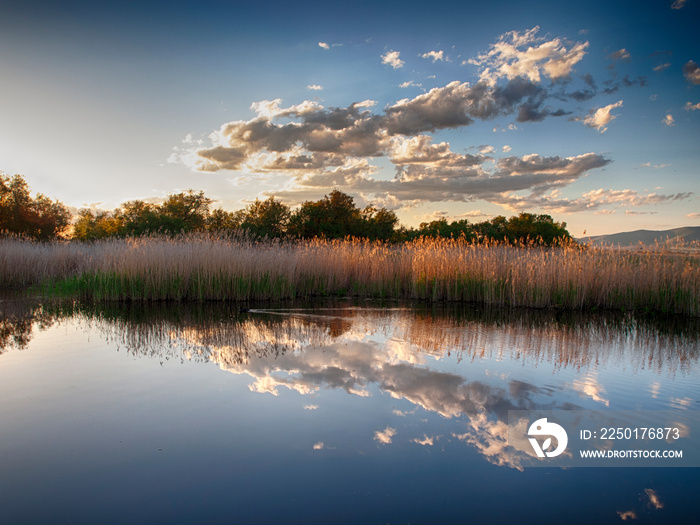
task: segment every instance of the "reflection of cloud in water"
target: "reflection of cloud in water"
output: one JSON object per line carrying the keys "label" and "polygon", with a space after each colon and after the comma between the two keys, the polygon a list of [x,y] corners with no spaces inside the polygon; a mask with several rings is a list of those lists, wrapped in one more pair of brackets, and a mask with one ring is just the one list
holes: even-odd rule
{"label": "reflection of cloud in water", "polygon": [[605,389],[598,381],[594,375],[589,373],[582,378],[574,380],[572,386],[573,390],[577,391],[583,395],[583,396],[591,398],[592,400],[603,404],[607,407],[609,407],[609,400],[604,397]]}
{"label": "reflection of cloud in water", "polygon": [[529,463],[528,459],[536,457],[532,447],[527,438],[527,433],[530,422],[524,419],[519,420],[512,425],[512,435],[509,436],[508,423],[504,420],[490,420],[484,412],[470,418],[467,431],[460,434],[453,434],[454,437],[475,447],[489,462],[499,466],[507,466],[521,470]]}
{"label": "reflection of cloud in water", "polygon": [[[540,387],[511,377],[496,368],[492,375],[495,385],[431,367],[441,358],[454,355],[456,361],[506,361],[536,367],[548,362],[555,370],[570,368],[586,374],[568,385],[583,396],[608,406],[609,401],[594,371],[609,365],[622,364],[629,374],[644,369],[672,377],[679,373],[692,373],[697,369],[698,353],[697,337],[657,333],[627,318],[560,322],[557,316],[539,316],[514,312],[480,316],[466,309],[455,315],[404,309],[375,309],[347,308],[277,311],[257,310],[245,315],[205,307],[173,310],[155,305],[147,314],[131,309],[92,313],[84,317],[91,324],[98,323],[104,335],[136,355],[216,362],[224,370],[252,377],[251,391],[278,395],[281,387],[306,395],[325,389],[341,389],[356,396],[369,396],[373,388],[445,418],[464,418],[464,428],[451,434],[474,447],[492,463],[521,468],[524,460],[534,454],[525,437],[522,443],[508,442],[507,410],[571,408],[569,403],[555,403],[556,387]],[[397,431],[390,427],[374,435],[380,443],[389,443]],[[674,400],[678,406],[689,406],[690,398]],[[394,410],[396,415],[407,415],[416,410]],[[427,433],[415,443],[429,445]],[[308,403],[306,410],[318,408]]]}
{"label": "reflection of cloud in water", "polygon": [[[689,426],[679,421],[673,421],[669,423],[669,427],[678,429],[678,438],[689,438],[691,434]],[[676,439],[673,434],[667,433],[665,441],[669,443],[675,443]]]}
{"label": "reflection of cloud in water", "polygon": [[675,409],[684,410],[688,410],[693,403],[693,399],[687,397],[683,398],[672,397],[670,400],[670,406]]}
{"label": "reflection of cloud in water", "polygon": [[661,389],[662,384],[658,381],[654,381],[650,386],[650,389],[651,397],[655,399],[658,398],[658,395]]}
{"label": "reflection of cloud in water", "polygon": [[[237,374],[247,374],[254,379],[250,390],[276,394],[281,386],[303,394],[316,392],[323,388],[342,389],[354,395],[368,395],[370,385],[376,385],[396,399],[402,399],[445,418],[466,418],[467,432],[454,436],[472,445],[490,461],[500,465],[509,465],[520,469],[521,461],[518,457],[530,448],[526,440],[522,445],[522,450],[508,446],[507,410],[541,408],[532,398],[544,391],[528,383],[513,380],[503,387],[497,387],[478,381],[469,381],[461,375],[431,369],[423,365],[417,365],[415,358],[398,363],[397,352],[373,341],[371,334],[366,341],[328,340],[325,345],[314,343],[300,352],[261,356],[244,363],[236,363],[223,358],[221,368]],[[376,431],[374,439],[383,444],[391,443],[397,429],[389,427],[381,431]],[[417,441],[421,444],[433,444],[426,439]],[[212,359],[216,360],[216,350],[212,350]],[[555,407],[551,400],[547,406]]]}

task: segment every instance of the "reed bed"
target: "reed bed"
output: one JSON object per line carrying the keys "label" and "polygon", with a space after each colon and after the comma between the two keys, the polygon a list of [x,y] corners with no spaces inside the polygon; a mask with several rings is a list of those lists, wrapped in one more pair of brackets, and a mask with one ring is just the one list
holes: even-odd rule
{"label": "reed bed", "polygon": [[644,311],[700,316],[700,255],[655,250],[629,250],[571,245],[548,248],[530,244],[515,246],[490,243],[471,244],[462,240],[425,238],[399,245],[357,240],[331,241],[256,241],[238,236],[185,235],[173,238],[155,236],[130,239],[114,239],[91,243],[69,242],[41,243],[9,238],[0,240],[0,283],[7,287],[40,287],[45,293],[74,296],[95,301],[219,300],[232,301],[280,300],[318,296],[344,296],[475,302],[493,305],[582,310],[601,309]]}

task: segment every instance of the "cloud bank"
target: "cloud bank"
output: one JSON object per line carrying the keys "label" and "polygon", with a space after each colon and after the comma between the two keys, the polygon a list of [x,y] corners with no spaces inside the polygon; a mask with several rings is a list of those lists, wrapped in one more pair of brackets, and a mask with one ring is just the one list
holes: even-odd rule
{"label": "cloud bank", "polygon": [[[539,26],[523,32],[512,31],[502,35],[490,49],[467,62],[479,67],[478,82],[453,81],[411,98],[401,99],[377,112],[375,100],[363,100],[344,107],[326,107],[313,100],[283,108],[281,99],[257,101],[251,105],[255,118],[224,123],[210,135],[211,146],[194,145],[189,151],[175,153],[170,159],[184,163],[198,171],[242,170],[253,176],[281,175],[287,179],[285,189],[271,193],[293,205],[320,197],[333,188],[393,209],[428,202],[466,202],[484,200],[516,211],[536,206],[546,210],[577,211],[597,209],[603,206],[631,206],[631,200],[614,203],[604,195],[613,195],[612,190],[596,190],[573,200],[560,197],[559,191],[594,170],[606,167],[612,160],[599,153],[589,152],[563,156],[548,156],[535,153],[494,158],[494,146],[480,146],[477,154],[453,151],[448,141],[435,142],[434,134],[446,130],[456,130],[501,117],[514,119],[508,129],[517,129],[516,123],[538,122],[571,113],[553,106],[562,101],[583,101],[599,92],[590,74],[581,77],[587,88],[569,93],[564,90],[575,67],[587,53],[588,43],[538,36]],[[604,134],[624,103],[620,101],[590,110],[587,115],[570,118]],[[375,159],[388,159],[395,169],[394,178],[378,177]],[[405,66],[399,51],[391,50],[382,55],[382,62],[396,69]],[[690,82],[700,81],[699,69],[691,60],[683,70]],[[442,51],[431,51],[418,56],[434,61],[445,60]],[[624,60],[630,55],[624,48],[612,53],[611,58]],[[643,85],[644,80],[623,78],[621,85]],[[653,200],[651,196],[636,195],[636,201]],[[508,154],[511,146],[503,146],[500,154]],[[620,87],[611,85],[605,90],[612,93]],[[306,89],[320,90],[322,86],[310,85]],[[402,87],[419,85],[407,80]],[[663,122],[672,126],[672,117]],[[665,200],[680,198],[672,195]],[[697,109],[689,104],[686,109]]]}

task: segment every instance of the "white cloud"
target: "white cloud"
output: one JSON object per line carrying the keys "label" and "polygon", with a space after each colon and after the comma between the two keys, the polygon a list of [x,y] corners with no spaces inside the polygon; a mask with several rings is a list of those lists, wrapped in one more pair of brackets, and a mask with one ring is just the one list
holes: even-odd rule
{"label": "white cloud", "polygon": [[321,450],[325,447],[324,442],[320,441],[313,445],[313,450]]}
{"label": "white cloud", "polygon": [[692,104],[691,102],[687,102],[684,107],[685,110],[687,111],[691,111],[700,110],[700,103]]}
{"label": "white cloud", "polygon": [[611,112],[613,109],[621,107],[623,105],[623,101],[621,100],[616,103],[608,105],[604,107],[591,110],[587,116],[583,118],[583,123],[588,126],[596,129],[603,134],[607,129],[607,125],[616,118],[616,115],[612,115]]}
{"label": "white cloud", "polygon": [[442,50],[438,51],[432,51],[418,55],[421,57],[427,59],[432,59],[433,63],[437,62],[438,60],[440,61],[444,61],[444,54]]}
{"label": "white cloud", "polygon": [[322,86],[315,84],[309,84],[311,85],[307,85],[306,88],[308,90],[316,91],[323,90],[323,86]]}
{"label": "white cloud", "polygon": [[412,439],[411,441],[420,445],[425,446],[433,446],[435,441],[438,438],[434,437],[430,437],[426,435],[421,439],[417,438]]}
{"label": "white cloud", "polygon": [[629,511],[617,511],[617,513],[621,520],[625,521],[629,519],[634,520],[638,519],[636,512],[632,510],[627,510]]}
{"label": "white cloud", "polygon": [[[490,147],[475,155],[452,152],[448,142],[435,143],[427,132],[468,126],[476,121],[517,114],[518,121],[541,120],[549,113],[544,104],[547,89],[518,76],[496,87],[480,82],[474,85],[457,81],[385,107],[382,112],[372,112],[377,101],[365,100],[342,107],[325,108],[314,100],[285,107],[281,99],[263,100],[252,104],[254,119],[224,123],[210,135],[211,147],[191,145],[189,150],[174,152],[172,162],[182,162],[199,171],[243,170],[250,181],[270,174],[288,176],[286,189],[268,192],[292,205],[322,197],[332,186],[356,197],[358,201],[380,203],[393,209],[425,202],[472,202],[478,198],[516,210],[528,203],[540,204],[548,209],[577,207],[579,202],[562,199],[549,192],[572,183],[589,171],[607,165],[610,161],[599,154],[591,153],[570,157],[543,157],[536,154],[494,160],[495,149]],[[612,118],[611,109],[621,106],[621,102],[591,112],[585,123],[602,131]],[[379,168],[371,160],[378,157],[388,158],[397,171],[394,179],[374,177]],[[511,152],[507,144],[501,152]],[[512,122],[507,129],[518,129]]]}
{"label": "white cloud", "polygon": [[537,26],[524,32],[513,31],[503,34],[497,43],[491,45],[491,50],[467,62],[483,67],[479,78],[493,85],[499,77],[511,79],[518,77],[524,77],[535,83],[539,83],[543,74],[553,80],[569,76],[574,65],[580,61],[586,53],[588,42],[579,42],[570,44],[557,37],[551,40],[536,36],[540,28]]}
{"label": "white cloud", "polygon": [[280,106],[282,99],[276,99],[274,100],[264,100],[251,104],[251,108],[258,116],[269,120],[281,117],[302,117],[309,114],[317,112],[323,109],[323,106],[314,101],[305,101],[297,105],[291,106],[287,108],[281,108]]}
{"label": "white cloud", "polygon": [[395,69],[402,68],[404,65],[404,61],[400,59],[400,51],[390,51],[381,56],[383,64],[391,65],[390,66]]}
{"label": "white cloud", "polygon": [[686,0],[675,0],[671,7],[673,9],[677,9],[675,10],[681,9],[685,6],[686,2]]}
{"label": "white cloud", "polygon": [[694,212],[686,215],[687,218],[694,219],[700,219],[700,213]]}
{"label": "white cloud", "polygon": [[661,64],[653,68],[653,71],[658,72],[663,71],[667,69],[671,66],[671,63],[667,62],[668,63]]}
{"label": "white cloud", "polygon": [[691,60],[684,65],[683,70],[685,78],[693,84],[696,85],[700,85],[700,68],[695,62]]}
{"label": "white cloud", "polygon": [[652,167],[655,169],[660,169],[668,167],[672,165],[671,163],[663,164],[653,165],[649,162],[646,163],[639,166],[640,167]]}
{"label": "white cloud", "polygon": [[388,427],[382,431],[375,431],[374,436],[374,440],[375,440],[382,444],[392,444],[392,439],[396,434],[396,429]]}
{"label": "white cloud", "polygon": [[422,87],[422,84],[416,83],[413,81],[407,81],[402,83],[398,86],[401,88],[416,87]]}
{"label": "white cloud", "polygon": [[316,410],[320,407],[318,405],[308,404],[303,407],[306,410]]}
{"label": "white cloud", "polygon": [[[520,196],[510,193],[504,193],[499,196],[500,200],[493,201],[513,210],[522,210],[538,208],[560,213],[588,211],[594,211],[609,206],[630,208],[648,205],[655,205],[685,200],[693,196],[693,192],[688,192],[672,194],[660,194],[654,193],[642,194],[632,189],[618,190],[607,190],[603,188],[587,192],[577,198],[572,200],[561,197],[556,190],[546,195],[541,195],[534,192],[529,196]],[[606,209],[598,211],[601,214],[612,214],[613,210]]]}
{"label": "white cloud", "polygon": [[630,53],[624,48],[622,48],[614,52],[609,55],[609,58],[613,60],[628,60],[630,57]]}
{"label": "white cloud", "polygon": [[665,125],[670,127],[675,125],[675,122],[673,117],[671,114],[667,114],[663,120],[662,121]]}
{"label": "white cloud", "polygon": [[661,509],[665,506],[661,501],[657,493],[652,489],[645,489],[645,492],[649,500],[649,506],[653,507],[657,510]]}
{"label": "white cloud", "polygon": [[477,209],[478,210],[472,210],[458,215],[452,216],[451,217],[452,220],[458,220],[467,218],[480,217],[484,217],[488,215],[484,214],[481,210]]}
{"label": "white cloud", "polygon": [[318,45],[320,47],[327,50],[331,48],[330,47],[326,42],[319,42]]}

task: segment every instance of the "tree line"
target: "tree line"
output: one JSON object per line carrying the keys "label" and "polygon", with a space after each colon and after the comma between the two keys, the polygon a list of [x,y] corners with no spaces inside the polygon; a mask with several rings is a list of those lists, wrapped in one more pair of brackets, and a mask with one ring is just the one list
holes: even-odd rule
{"label": "tree line", "polygon": [[490,240],[513,243],[529,240],[551,246],[557,239],[571,240],[565,223],[555,222],[551,216],[524,213],[508,218],[500,216],[476,224],[465,220],[449,222],[445,219],[422,223],[416,228],[400,226],[394,211],[372,206],[358,207],[352,197],[336,189],[317,201],[306,201],[295,210],[273,197],[263,200],[257,200],[241,210],[210,209],[213,201],[202,192],[190,190],[172,195],[159,204],[136,200],[126,202],[111,212],[82,209],[74,221],[67,207],[40,194],[33,199],[22,176],[7,177],[0,174],[0,232],[26,236],[42,240],[64,237],[85,241],[91,241],[112,237],[126,237],[153,234],[173,235],[199,231],[243,231],[255,238],[313,238],[340,239],[352,237],[391,242],[409,241],[421,237],[437,237],[460,238],[475,242]]}

